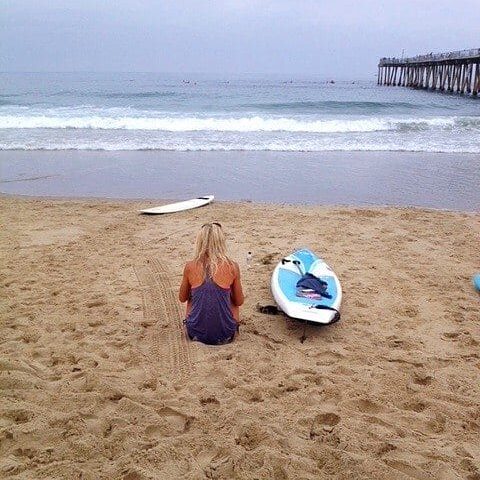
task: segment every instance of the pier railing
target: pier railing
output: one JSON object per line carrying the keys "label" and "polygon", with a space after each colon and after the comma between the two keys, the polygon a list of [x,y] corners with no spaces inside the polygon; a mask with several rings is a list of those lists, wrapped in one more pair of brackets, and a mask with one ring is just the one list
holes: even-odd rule
{"label": "pier railing", "polygon": [[378,85],[395,86],[404,86],[466,94],[477,96],[480,89],[480,48],[443,53],[433,53],[404,58],[381,58],[379,62]]}

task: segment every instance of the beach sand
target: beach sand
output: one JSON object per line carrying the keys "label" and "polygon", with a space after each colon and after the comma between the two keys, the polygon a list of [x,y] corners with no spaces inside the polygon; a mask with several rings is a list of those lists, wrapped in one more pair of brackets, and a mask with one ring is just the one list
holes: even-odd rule
{"label": "beach sand", "polygon": [[[403,208],[365,208],[286,206],[245,203],[221,203],[171,216],[140,216],[137,210],[160,202],[1,198],[1,244],[0,477],[20,479],[281,479],[480,479],[480,296],[472,287],[471,276],[480,269],[480,220],[479,215]],[[191,257],[196,229],[209,220],[223,223],[232,257],[240,262],[247,299],[242,310],[243,325],[238,340],[227,346],[209,347],[185,341],[181,326],[183,308],[176,299],[183,263]],[[282,256],[303,245],[322,255],[338,274],[344,289],[341,322],[328,327],[306,326],[307,341],[300,343],[303,327],[299,322],[257,313],[256,304],[273,304],[269,286],[272,268]],[[253,266],[246,269],[245,253],[253,250]]]}

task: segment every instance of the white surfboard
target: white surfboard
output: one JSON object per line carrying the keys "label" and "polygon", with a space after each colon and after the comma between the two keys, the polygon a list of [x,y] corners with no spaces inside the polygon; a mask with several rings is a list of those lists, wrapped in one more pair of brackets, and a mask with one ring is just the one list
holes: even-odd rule
{"label": "white surfboard", "polygon": [[[342,298],[342,291],[340,283],[335,273],[323,260],[307,249],[301,249],[282,259],[276,266],[272,275],[271,284],[272,293],[279,308],[288,316],[294,318],[322,324],[329,324],[339,319],[339,311]],[[313,294],[301,292],[307,296],[300,296],[296,284],[305,273],[310,273],[327,284],[325,294],[321,296]]]}
{"label": "white surfboard", "polygon": [[204,196],[189,200],[160,206],[147,209],[140,210],[140,213],[147,214],[165,214],[178,212],[196,208],[206,205],[212,202],[214,198],[213,194]]}

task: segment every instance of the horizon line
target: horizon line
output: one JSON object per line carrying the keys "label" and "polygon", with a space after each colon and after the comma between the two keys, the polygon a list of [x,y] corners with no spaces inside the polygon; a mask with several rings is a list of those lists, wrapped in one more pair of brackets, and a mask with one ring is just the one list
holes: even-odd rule
{"label": "horizon line", "polygon": [[335,77],[335,75],[329,75],[322,73],[294,72],[290,73],[278,72],[236,72],[196,71],[185,72],[165,71],[143,71],[137,70],[133,71],[127,70],[0,70],[0,74],[23,74],[72,73],[78,74],[81,73],[90,73],[101,74],[105,73],[118,74],[149,74],[182,75],[207,75],[240,76],[250,75],[293,76],[309,76],[322,77],[329,80],[335,80],[335,78],[343,80],[364,80],[377,75],[376,71],[366,75],[355,77],[346,77],[342,75]]}

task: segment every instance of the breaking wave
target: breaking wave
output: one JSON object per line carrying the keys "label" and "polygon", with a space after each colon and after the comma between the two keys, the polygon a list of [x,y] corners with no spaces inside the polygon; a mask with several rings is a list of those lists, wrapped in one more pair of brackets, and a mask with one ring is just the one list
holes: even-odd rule
{"label": "breaking wave", "polygon": [[137,117],[131,116],[110,117],[106,116],[57,116],[35,115],[28,116],[4,115],[0,117],[0,129],[82,129],[105,130],[133,130],[179,132],[208,131],[225,132],[281,132],[328,133],[353,133],[383,131],[400,131],[438,129],[452,129],[458,127],[472,129],[480,129],[480,117],[383,118],[347,119],[317,119],[313,120],[282,117],[271,118],[258,116],[236,118],[214,117],[187,117],[169,116],[153,117],[141,116]]}

